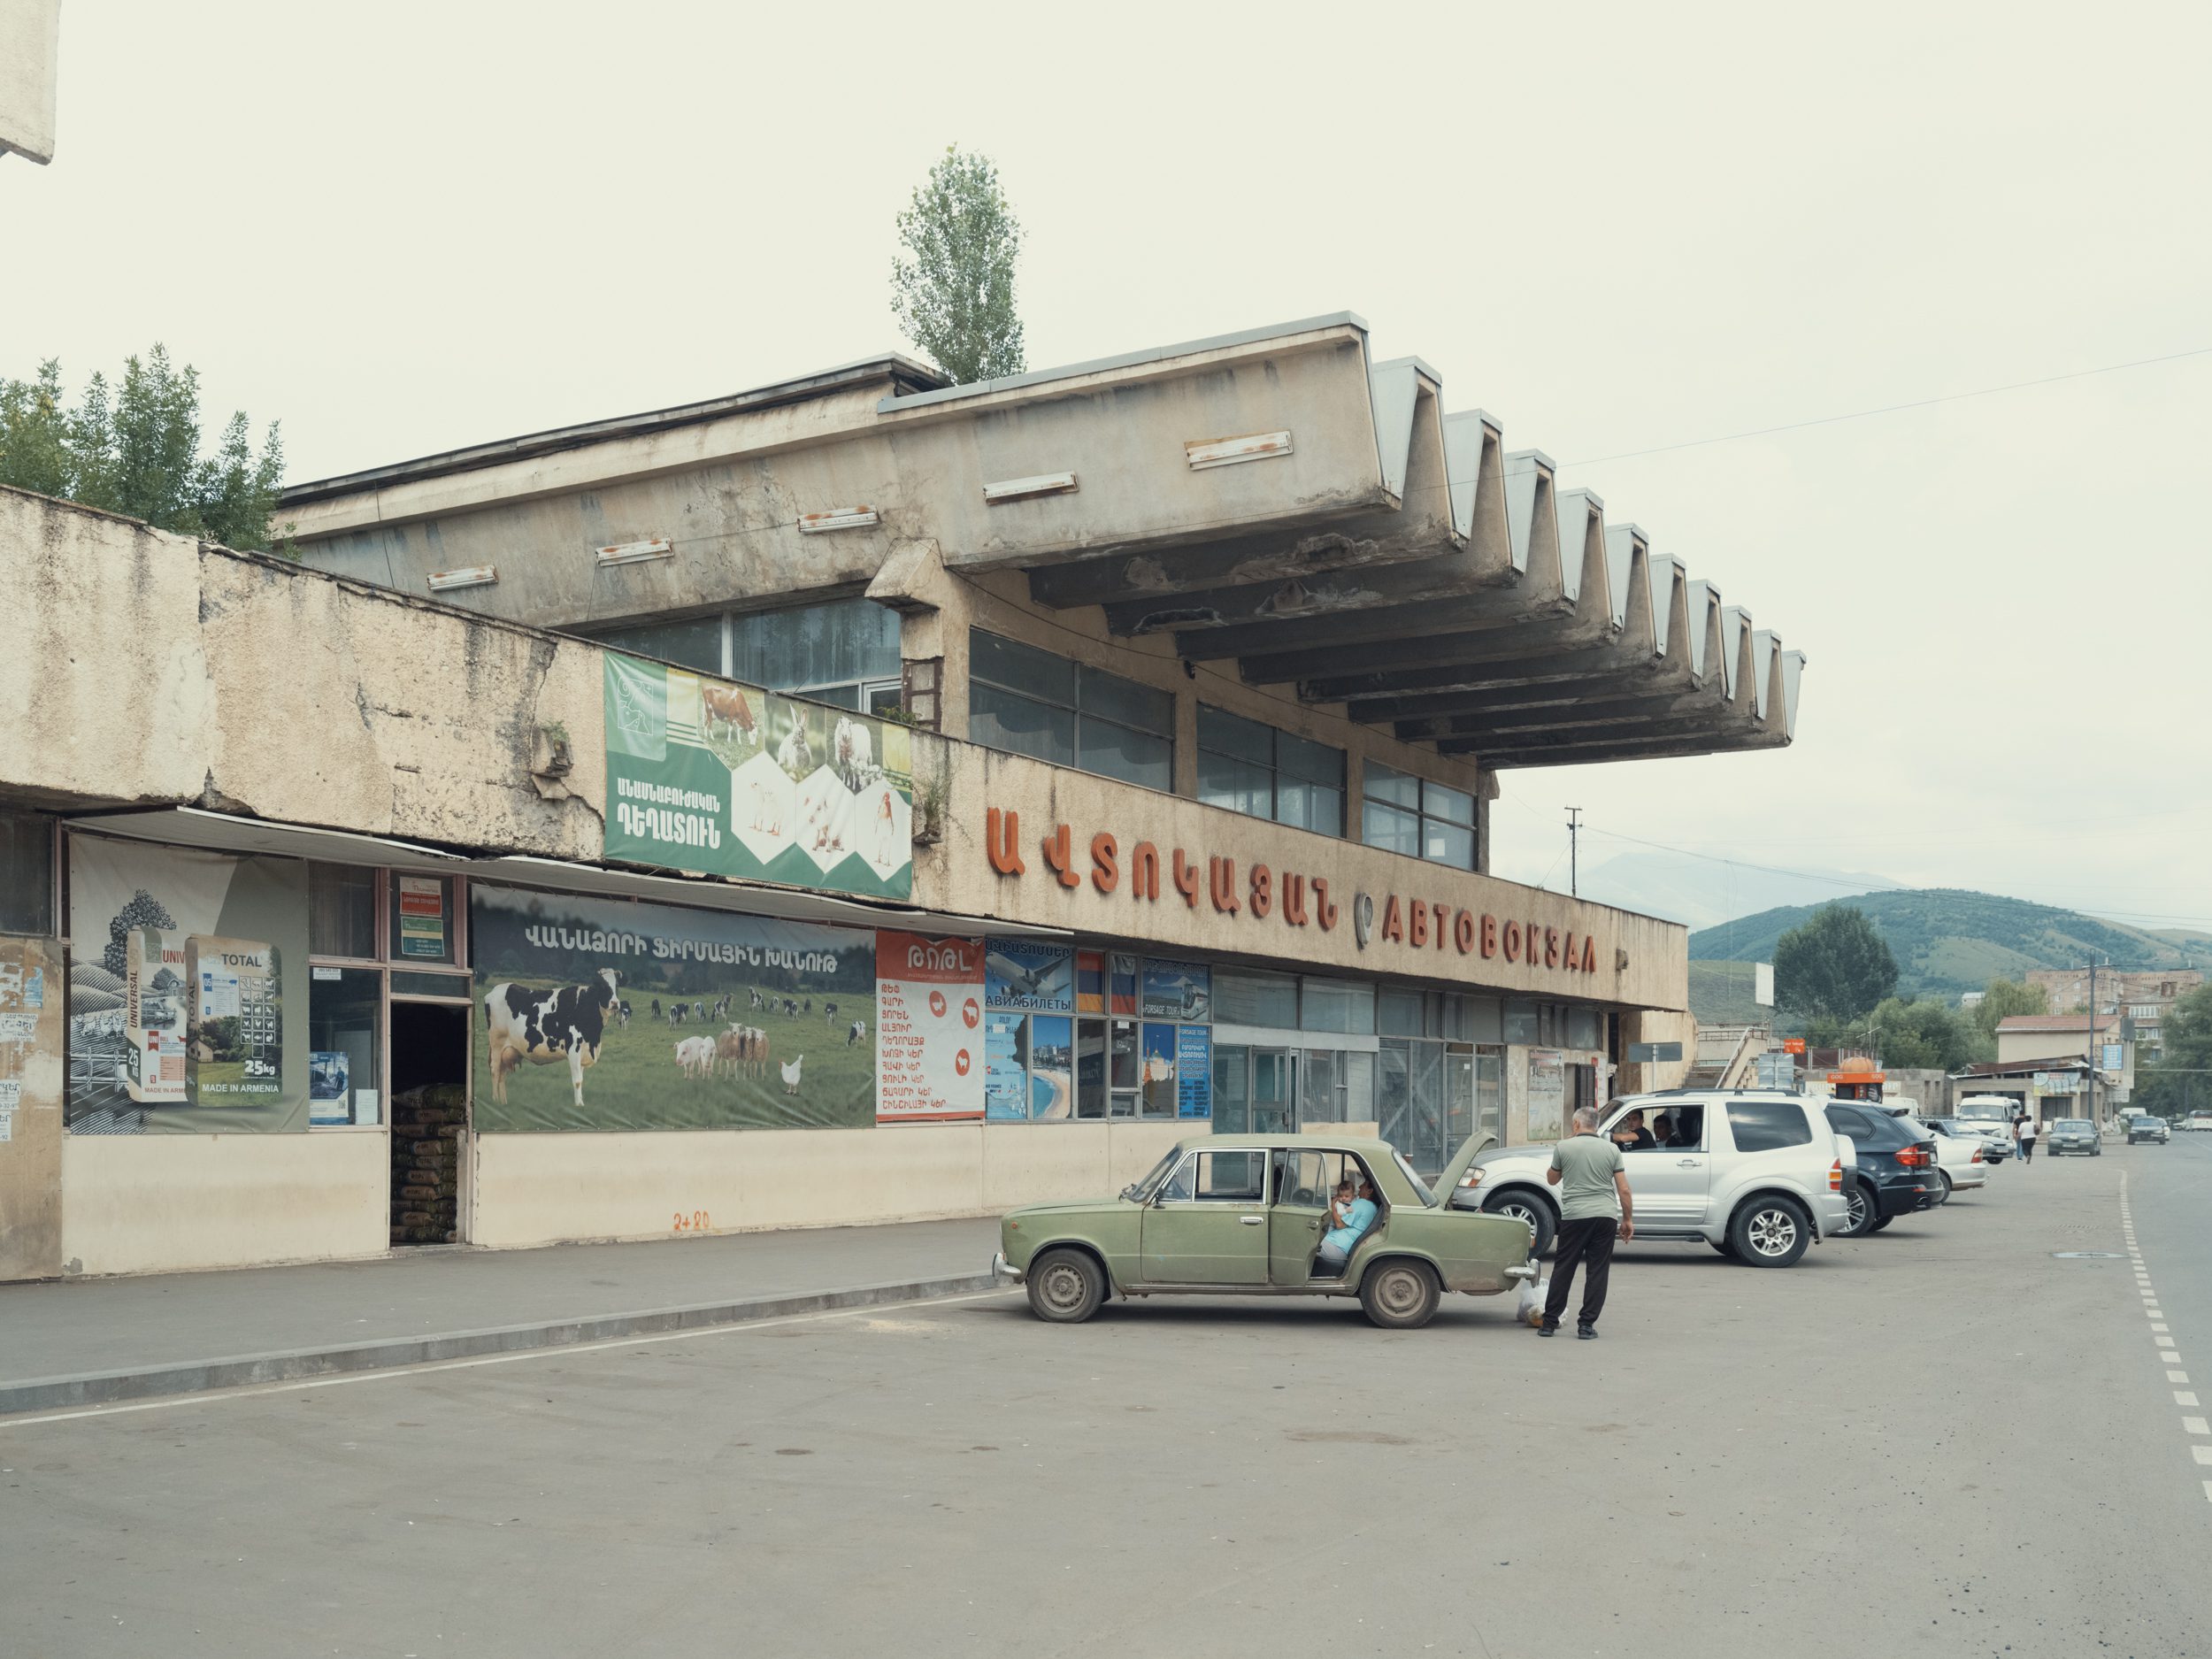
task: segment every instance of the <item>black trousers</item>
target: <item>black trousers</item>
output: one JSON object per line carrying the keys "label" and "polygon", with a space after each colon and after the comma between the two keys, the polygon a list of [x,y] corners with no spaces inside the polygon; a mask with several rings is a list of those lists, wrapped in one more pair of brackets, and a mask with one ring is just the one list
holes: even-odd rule
{"label": "black trousers", "polygon": [[1594,1325],[1605,1304],[1609,1278],[1609,1270],[1619,1223],[1614,1217],[1562,1221],[1557,1233],[1552,1277],[1542,1320],[1547,1328],[1557,1328],[1570,1297],[1578,1264],[1585,1270],[1584,1293],[1578,1318],[1578,1325]]}

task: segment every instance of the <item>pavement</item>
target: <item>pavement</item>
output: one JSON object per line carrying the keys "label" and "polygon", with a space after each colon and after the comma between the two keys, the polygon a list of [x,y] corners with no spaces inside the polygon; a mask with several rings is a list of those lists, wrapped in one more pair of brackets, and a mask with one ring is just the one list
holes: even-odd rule
{"label": "pavement", "polygon": [[1997,1172],[1989,1187],[1862,1240],[1827,1242],[1785,1272],[1741,1267],[1698,1245],[1624,1248],[1598,1342],[1538,1341],[1502,1299],[1453,1298],[1426,1330],[1385,1333],[1339,1302],[1115,1302],[1083,1326],[1043,1325],[1015,1294],[980,1294],[0,1421],[0,1588],[12,1650],[46,1656],[585,1655],[686,1646],[796,1654],[1253,1655],[1760,1655],[2184,1659],[2212,1651],[2202,1570],[2212,1520],[2185,1384],[2212,1340],[2212,1136]]}
{"label": "pavement", "polygon": [[995,1220],[976,1220],[703,1236],[645,1243],[575,1245],[521,1251],[417,1250],[379,1260],[169,1275],[0,1286],[0,1413],[16,1412],[595,1340],[674,1328],[988,1287],[988,1263],[998,1244]]}

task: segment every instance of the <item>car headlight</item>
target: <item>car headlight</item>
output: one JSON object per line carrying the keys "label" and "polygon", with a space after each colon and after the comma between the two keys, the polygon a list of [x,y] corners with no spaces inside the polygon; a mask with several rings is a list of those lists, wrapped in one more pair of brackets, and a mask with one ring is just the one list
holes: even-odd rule
{"label": "car headlight", "polygon": [[1479,1186],[1486,1177],[1487,1171],[1479,1165],[1471,1168],[1461,1178],[1460,1185],[1462,1188],[1471,1188]]}

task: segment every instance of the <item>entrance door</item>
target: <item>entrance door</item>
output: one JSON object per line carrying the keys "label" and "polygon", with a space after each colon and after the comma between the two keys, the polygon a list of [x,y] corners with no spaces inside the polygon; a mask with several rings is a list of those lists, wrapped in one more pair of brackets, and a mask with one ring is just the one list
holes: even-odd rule
{"label": "entrance door", "polygon": [[1141,1269],[1145,1282],[1162,1284],[1257,1285],[1268,1282],[1269,1240],[1264,1201],[1265,1152],[1258,1150],[1224,1149],[1192,1151],[1166,1179],[1144,1210],[1141,1222]]}
{"label": "entrance door", "polygon": [[1298,1120],[1300,1127],[1315,1125],[1346,1121],[1345,1099],[1349,1089],[1344,1075],[1345,1055],[1333,1049],[1304,1049],[1298,1094]]}
{"label": "entrance door", "polygon": [[1290,1133],[1297,1127],[1295,1107],[1295,1054],[1289,1049],[1250,1048],[1251,1071],[1251,1132],[1276,1134]]}
{"label": "entrance door", "polygon": [[396,1247],[466,1242],[471,1117],[469,1095],[472,1010],[466,1003],[418,1002],[394,997],[390,1012],[390,1242]]}
{"label": "entrance door", "polygon": [[1241,1133],[1250,1129],[1251,1097],[1251,1050],[1242,1047],[1216,1047],[1212,1065],[1212,1126],[1215,1133]]}

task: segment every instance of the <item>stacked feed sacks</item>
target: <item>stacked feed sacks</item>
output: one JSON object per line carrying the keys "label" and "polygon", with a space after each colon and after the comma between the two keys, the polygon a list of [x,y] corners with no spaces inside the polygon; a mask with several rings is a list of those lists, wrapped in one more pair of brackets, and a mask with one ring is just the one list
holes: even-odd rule
{"label": "stacked feed sacks", "polygon": [[457,1212],[460,1142],[467,1124],[465,1088],[457,1085],[431,1085],[403,1092],[392,1102],[391,1141],[393,1178],[390,1238],[393,1245],[456,1242],[458,1238]]}

